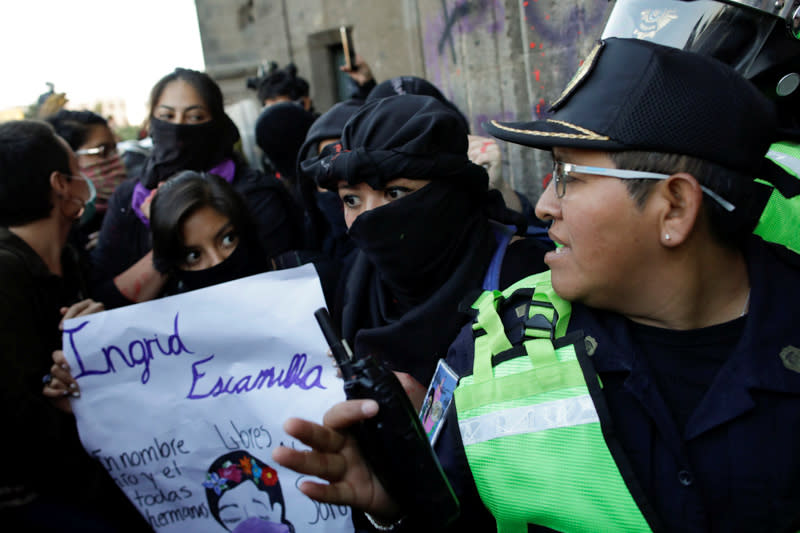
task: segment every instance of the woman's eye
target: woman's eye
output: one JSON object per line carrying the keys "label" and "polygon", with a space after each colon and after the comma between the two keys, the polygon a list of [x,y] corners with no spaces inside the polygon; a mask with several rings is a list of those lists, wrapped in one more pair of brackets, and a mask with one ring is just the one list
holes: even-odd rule
{"label": "woman's eye", "polygon": [[238,235],[234,232],[230,232],[223,236],[222,241],[222,245],[226,247],[235,247],[238,242]]}
{"label": "woman's eye", "polygon": [[187,117],[189,122],[200,123],[204,122],[208,120],[208,117],[204,114],[192,114]]}
{"label": "woman's eye", "polygon": [[357,195],[346,194],[341,197],[344,205],[349,208],[357,208],[360,204],[360,199]]}
{"label": "woman's eye", "polygon": [[187,251],[184,258],[184,262],[188,265],[192,265],[198,262],[200,258],[200,253],[195,250],[190,250],[192,251]]}
{"label": "woman's eye", "polygon": [[155,117],[156,118],[163,121],[167,121],[171,120],[175,117],[172,113],[162,112],[161,113],[157,113]]}
{"label": "woman's eye", "polygon": [[385,190],[385,194],[387,198],[391,201],[396,200],[402,198],[412,192],[411,189],[404,187],[390,187]]}

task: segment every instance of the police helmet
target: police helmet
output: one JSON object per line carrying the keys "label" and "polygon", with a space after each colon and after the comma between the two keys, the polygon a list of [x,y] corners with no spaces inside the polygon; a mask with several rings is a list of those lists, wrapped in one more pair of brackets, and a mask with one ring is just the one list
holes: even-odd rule
{"label": "police helmet", "polygon": [[800,123],[800,0],[616,0],[603,31],[602,38],[621,37],[646,39],[657,43],[714,57],[730,65],[755,84],[767,95],[776,100],[792,124]]}

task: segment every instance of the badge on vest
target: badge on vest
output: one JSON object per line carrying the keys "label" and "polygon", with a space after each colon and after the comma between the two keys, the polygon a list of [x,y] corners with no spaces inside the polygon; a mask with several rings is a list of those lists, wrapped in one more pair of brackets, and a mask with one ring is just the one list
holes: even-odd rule
{"label": "badge on vest", "polygon": [[452,401],[454,392],[458,384],[459,376],[446,364],[444,360],[440,359],[433,377],[426,394],[420,413],[421,422],[432,446],[434,446],[443,425],[447,411]]}

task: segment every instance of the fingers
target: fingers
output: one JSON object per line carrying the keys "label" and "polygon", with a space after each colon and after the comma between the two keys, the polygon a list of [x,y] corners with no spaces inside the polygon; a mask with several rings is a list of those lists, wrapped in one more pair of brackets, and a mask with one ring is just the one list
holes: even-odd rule
{"label": "fingers", "polygon": [[336,404],[327,411],[323,418],[323,422],[326,427],[337,429],[344,429],[353,425],[363,420],[373,417],[378,411],[378,404],[373,400],[347,400]]}
{"label": "fingers", "polygon": [[104,310],[104,305],[100,302],[96,302],[91,299],[86,299],[82,301],[72,305],[64,313],[63,319],[67,319],[99,312]]}
{"label": "fingers", "polygon": [[344,444],[345,438],[344,434],[329,427],[326,427],[309,421],[296,418],[290,418],[284,424],[284,430],[290,435],[315,450],[324,453],[338,452]]}
{"label": "fingers", "polygon": [[73,397],[80,397],[80,389],[78,384],[71,374],[70,369],[62,350],[57,350],[52,353],[52,358],[54,362],[50,369],[51,380],[44,386],[43,393],[49,397],[54,397],[70,395]]}
{"label": "fingers", "polygon": [[341,453],[326,453],[313,450],[307,451],[293,449],[281,446],[272,451],[272,458],[277,463],[296,472],[321,478],[331,482],[340,481],[346,473],[346,459]]}
{"label": "fingers", "polygon": [[357,496],[354,491],[351,485],[344,483],[337,483],[323,484],[310,481],[306,481],[300,484],[299,489],[307,496],[315,500],[337,505],[351,505],[357,500]]}

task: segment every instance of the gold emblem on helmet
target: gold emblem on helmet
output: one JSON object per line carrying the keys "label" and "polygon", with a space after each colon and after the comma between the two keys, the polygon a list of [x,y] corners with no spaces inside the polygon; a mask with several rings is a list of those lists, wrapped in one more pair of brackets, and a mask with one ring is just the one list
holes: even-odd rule
{"label": "gold emblem on helmet", "polygon": [[673,20],[678,18],[676,11],[667,9],[649,9],[641,11],[641,19],[638,28],[634,29],[633,36],[639,39],[644,39],[653,38],[662,29]]}

